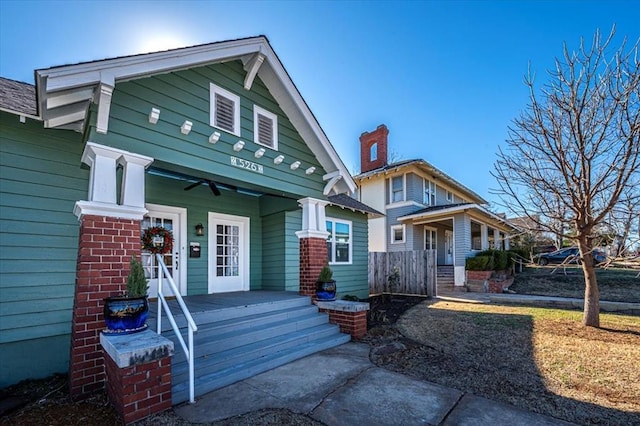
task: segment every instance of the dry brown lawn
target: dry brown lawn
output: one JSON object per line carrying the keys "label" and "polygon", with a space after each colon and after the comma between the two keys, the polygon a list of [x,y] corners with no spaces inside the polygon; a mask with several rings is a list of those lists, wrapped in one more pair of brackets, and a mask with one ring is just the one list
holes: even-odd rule
{"label": "dry brown lawn", "polygon": [[[581,267],[573,265],[559,269],[557,264],[543,267],[537,266],[527,267],[522,273],[516,274],[514,282],[510,289],[520,294],[526,294],[578,298],[584,298],[584,292],[585,288],[584,277]],[[597,267],[596,272],[600,294],[600,300],[640,303],[640,278],[638,278],[638,270],[615,268],[602,269]]]}
{"label": "dry brown lawn", "polygon": [[381,360],[392,369],[479,395],[499,400],[530,410],[580,424],[640,425],[640,317],[619,315],[601,314],[601,329],[581,327],[581,312],[552,309],[432,301],[420,304],[409,310],[397,323],[398,330],[406,337],[418,343],[401,354],[392,354]]}

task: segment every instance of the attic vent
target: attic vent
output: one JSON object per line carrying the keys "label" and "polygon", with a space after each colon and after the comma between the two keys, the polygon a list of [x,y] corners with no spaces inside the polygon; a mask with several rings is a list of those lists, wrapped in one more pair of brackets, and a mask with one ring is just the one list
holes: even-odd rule
{"label": "attic vent", "polygon": [[240,97],[211,83],[210,84],[211,97],[210,125],[238,136],[240,136]]}
{"label": "attic vent", "polygon": [[254,142],[267,147],[277,150],[277,116],[274,114],[254,104]]}
{"label": "attic vent", "polygon": [[234,103],[233,101],[218,94],[216,94],[215,97],[215,126],[227,131],[233,133],[234,127]]}

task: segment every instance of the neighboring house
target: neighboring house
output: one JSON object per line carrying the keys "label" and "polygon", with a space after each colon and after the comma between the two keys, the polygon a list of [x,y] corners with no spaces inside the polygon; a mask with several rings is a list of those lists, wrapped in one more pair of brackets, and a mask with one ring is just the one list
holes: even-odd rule
{"label": "neighboring house", "polygon": [[[122,272],[131,254],[142,255],[148,272],[155,260],[141,252],[140,231],[158,224],[174,232],[174,251],[164,257],[183,296],[235,291],[276,290],[312,294],[319,269],[328,257],[338,283],[339,296],[348,294],[367,298],[367,218],[381,214],[346,195],[355,191],[357,186],[264,36],[35,70],[36,86],[0,78],[0,252],[0,386],[68,370],[70,358],[86,359],[75,345],[90,344],[97,351],[96,329],[103,298],[122,286]],[[155,296],[155,276],[151,276],[151,296]],[[79,292],[80,286],[92,288],[87,294]],[[81,321],[92,321],[90,330]],[[195,231],[202,223],[204,232]]]}
{"label": "neighboring house", "polygon": [[451,265],[447,269],[453,268],[455,286],[463,286],[465,282],[465,259],[479,251],[491,248],[509,249],[509,234],[514,231],[514,227],[503,217],[490,212],[485,206],[488,202],[470,189],[422,159],[400,161],[389,164],[387,160],[388,144],[388,129],[383,124],[374,131],[360,135],[361,173],[354,178],[358,185],[360,201],[384,213],[384,217],[369,219],[369,252],[388,252],[432,249],[437,250],[437,262],[439,266]]}

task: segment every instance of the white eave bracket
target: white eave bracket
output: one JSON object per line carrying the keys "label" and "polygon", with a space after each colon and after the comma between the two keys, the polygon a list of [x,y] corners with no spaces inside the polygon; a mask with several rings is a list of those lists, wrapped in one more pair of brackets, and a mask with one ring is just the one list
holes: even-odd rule
{"label": "white eave bracket", "polygon": [[100,83],[98,87],[97,99],[98,109],[96,128],[97,133],[107,134],[108,129],[108,124],[111,102],[113,92],[115,84],[115,78],[111,75],[101,73]]}
{"label": "white eave bracket", "polygon": [[250,90],[257,74],[261,66],[265,59],[265,55],[260,52],[252,56],[244,65],[244,70],[247,71],[244,82],[244,90]]}
{"label": "white eave bracket", "polygon": [[339,181],[343,179],[343,177],[338,170],[324,175],[323,178],[324,181],[328,181],[325,186],[323,191],[323,195],[327,196],[333,190],[335,186]]}

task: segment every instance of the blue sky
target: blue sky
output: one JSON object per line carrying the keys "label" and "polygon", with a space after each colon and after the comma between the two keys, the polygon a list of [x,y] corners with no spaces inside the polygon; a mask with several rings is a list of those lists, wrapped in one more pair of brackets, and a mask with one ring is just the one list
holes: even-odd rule
{"label": "blue sky", "polygon": [[561,56],[563,43],[576,49],[582,35],[589,41],[597,27],[607,34],[615,22],[618,43],[625,35],[634,43],[640,36],[640,1],[430,1],[424,2],[294,1],[181,1],[86,1],[76,2],[14,1],[0,0],[0,76],[32,83],[34,69],[263,34],[267,36],[284,65],[349,170],[359,172],[359,135],[384,123],[389,129],[389,148],[397,159],[423,158],[491,201],[496,198],[489,191],[497,186],[490,174],[498,147],[507,137],[507,127],[527,104],[527,91],[522,81],[530,62],[539,83],[543,83],[555,57]]}

